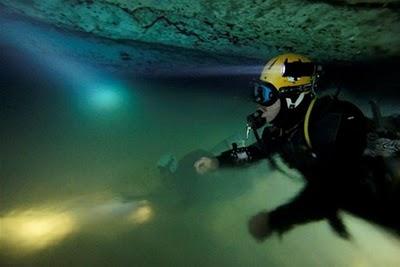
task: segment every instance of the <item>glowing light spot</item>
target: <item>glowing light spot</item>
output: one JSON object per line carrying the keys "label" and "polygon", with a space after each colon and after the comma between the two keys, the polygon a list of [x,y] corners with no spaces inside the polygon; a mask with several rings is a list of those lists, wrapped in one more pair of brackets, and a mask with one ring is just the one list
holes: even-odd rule
{"label": "glowing light spot", "polygon": [[85,196],[85,199],[77,198],[66,201],[61,201],[57,203],[53,202],[45,206],[36,207],[26,210],[14,210],[0,218],[0,248],[13,256],[24,256],[49,248],[60,243],[68,236],[72,234],[78,234],[82,231],[86,231],[94,234],[113,234],[120,233],[127,229],[131,229],[132,225],[139,225],[148,222],[153,216],[153,211],[149,202],[145,200],[125,202],[113,197],[98,195],[93,196]]}
{"label": "glowing light spot", "polygon": [[153,216],[153,211],[151,207],[147,204],[146,205],[139,207],[132,212],[128,215],[128,220],[133,223],[138,224],[142,224],[148,222]]}
{"label": "glowing light spot", "polygon": [[95,107],[108,110],[117,108],[121,105],[122,101],[122,97],[120,93],[116,90],[114,90],[110,88],[111,89],[102,89],[94,91],[91,95],[91,101]]}
{"label": "glowing light spot", "polygon": [[0,242],[16,249],[20,252],[30,252],[46,248],[59,242],[65,238],[69,234],[75,230],[75,220],[67,213],[55,213],[44,211],[38,211],[28,210],[30,211],[18,212],[13,212],[4,217],[0,218],[0,225],[2,226],[0,238]]}

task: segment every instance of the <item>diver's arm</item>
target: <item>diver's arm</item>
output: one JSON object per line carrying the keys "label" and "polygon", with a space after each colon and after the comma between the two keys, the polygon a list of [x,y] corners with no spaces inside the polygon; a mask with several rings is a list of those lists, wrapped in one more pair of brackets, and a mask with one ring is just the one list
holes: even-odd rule
{"label": "diver's arm", "polygon": [[256,161],[270,157],[273,154],[277,151],[280,145],[281,139],[279,133],[272,128],[264,128],[262,136],[262,140],[251,145],[246,147],[238,148],[234,148],[230,150],[223,152],[218,156],[216,158],[218,161],[220,167],[242,166],[248,163],[256,162]]}
{"label": "diver's arm", "polygon": [[257,143],[246,147],[239,148],[235,147],[230,150],[223,152],[218,156],[214,157],[203,157],[196,161],[193,166],[198,174],[204,174],[210,171],[214,171],[221,167],[228,167],[243,166],[249,163],[268,157],[269,154],[266,154],[263,149],[259,148]]}
{"label": "diver's arm", "polygon": [[335,204],[329,196],[329,192],[322,192],[320,188],[309,185],[308,184],[304,190],[291,201],[278,207],[272,211],[268,213],[269,222],[268,226],[271,232],[277,232],[278,234],[282,234],[295,226],[307,223],[313,221],[317,221],[326,218],[331,218],[336,215],[337,209]]}
{"label": "diver's arm", "polygon": [[257,161],[264,158],[268,157],[268,154],[261,149],[257,143],[251,145],[246,147],[236,148],[223,152],[218,156],[216,157],[218,161],[220,167],[239,166],[249,163]]}

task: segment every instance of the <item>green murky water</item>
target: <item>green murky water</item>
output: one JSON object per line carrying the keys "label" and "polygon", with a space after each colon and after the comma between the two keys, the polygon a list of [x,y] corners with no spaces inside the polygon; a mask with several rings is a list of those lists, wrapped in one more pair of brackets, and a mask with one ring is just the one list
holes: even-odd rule
{"label": "green murky water", "polygon": [[56,89],[57,83],[49,83],[40,79],[32,83],[15,82],[3,91],[1,191],[1,258],[4,265],[39,266],[395,266],[399,264],[399,242],[392,237],[355,218],[346,215],[345,219],[356,240],[347,243],[333,235],[325,222],[314,223],[299,227],[281,239],[274,237],[261,244],[251,239],[246,228],[247,219],[260,210],[277,206],[291,197],[301,188],[302,184],[291,180],[279,173],[270,171],[265,163],[244,170],[224,171],[200,178],[190,175],[183,178],[166,180],[161,177],[157,167],[158,158],[167,153],[173,153],[178,159],[196,149],[211,149],[222,140],[243,130],[243,117],[252,110],[252,105],[235,90],[228,92],[219,88],[212,88],[188,90],[189,83],[181,86],[147,82],[126,81],[115,90],[108,88],[103,91],[77,91],[67,86]]}
{"label": "green murky water", "polygon": [[[26,29],[27,25],[11,23],[1,35],[2,52],[26,51],[18,56],[1,54],[1,63],[0,200],[0,266],[267,266],[292,267],[305,266],[400,266],[400,244],[397,239],[367,223],[344,213],[344,219],[354,239],[350,242],[344,241],[332,233],[326,222],[311,223],[294,229],[282,238],[275,236],[263,243],[256,243],[247,232],[247,219],[261,210],[274,208],[294,196],[302,186],[302,182],[290,179],[278,172],[272,171],[265,162],[240,170],[224,170],[200,178],[190,173],[192,157],[182,163],[185,170],[182,175],[165,177],[160,174],[157,163],[162,155],[173,154],[178,160],[199,149],[214,151],[228,146],[222,141],[244,131],[244,119],[254,108],[243,88],[247,82],[216,78],[206,80],[198,78],[162,82],[151,79],[136,80],[129,76],[117,76],[112,73],[82,66],[68,58],[58,57],[57,49],[61,47],[67,51],[82,47],[82,54],[98,53],[111,54],[114,48],[88,40],[83,40],[45,29]],[[25,42],[24,32],[31,32],[31,37],[38,36],[38,42]],[[367,111],[366,101],[357,96],[353,99]],[[395,99],[385,109],[399,108]]]}

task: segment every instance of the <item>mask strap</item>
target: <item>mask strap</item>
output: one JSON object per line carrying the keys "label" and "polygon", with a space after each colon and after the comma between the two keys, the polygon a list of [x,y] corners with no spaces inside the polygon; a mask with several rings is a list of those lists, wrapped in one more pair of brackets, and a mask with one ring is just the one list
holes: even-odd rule
{"label": "mask strap", "polygon": [[292,99],[288,98],[286,98],[286,101],[288,109],[293,109],[297,107],[302,101],[304,99],[305,93],[306,92],[302,92],[298,97],[294,103],[293,104]]}

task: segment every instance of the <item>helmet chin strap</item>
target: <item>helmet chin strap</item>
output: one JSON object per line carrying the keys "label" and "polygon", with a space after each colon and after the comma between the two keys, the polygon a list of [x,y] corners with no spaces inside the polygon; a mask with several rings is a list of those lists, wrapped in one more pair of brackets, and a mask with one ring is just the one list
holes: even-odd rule
{"label": "helmet chin strap", "polygon": [[286,100],[286,102],[288,109],[294,109],[301,103],[304,98],[305,94],[305,92],[302,92],[297,98],[295,102],[293,103],[292,99],[290,98],[285,98]]}

